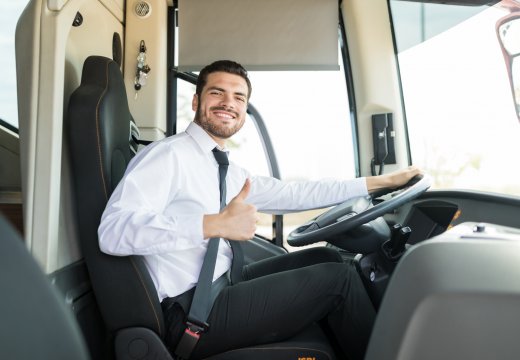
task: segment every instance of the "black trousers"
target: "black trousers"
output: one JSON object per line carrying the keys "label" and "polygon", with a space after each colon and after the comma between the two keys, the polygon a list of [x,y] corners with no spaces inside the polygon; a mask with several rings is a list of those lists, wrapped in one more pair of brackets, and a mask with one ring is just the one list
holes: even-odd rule
{"label": "black trousers", "polygon": [[[343,351],[349,359],[363,359],[375,318],[375,311],[353,264],[344,262],[337,251],[322,247],[308,249],[263,260],[246,266],[243,271],[244,281],[225,288],[216,299],[208,320],[210,327],[209,331],[203,334],[193,352],[192,359],[202,358],[231,349],[284,340],[296,334],[314,322],[326,320]],[[178,302],[168,298],[162,302],[167,331],[166,342],[170,349],[174,350],[185,328],[184,319],[193,295],[193,290],[179,296]]]}

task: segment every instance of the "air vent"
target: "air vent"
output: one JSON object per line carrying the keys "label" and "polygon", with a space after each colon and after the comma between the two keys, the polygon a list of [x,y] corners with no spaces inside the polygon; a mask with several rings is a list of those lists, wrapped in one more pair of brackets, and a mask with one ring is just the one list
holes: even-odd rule
{"label": "air vent", "polygon": [[144,1],[138,1],[135,7],[135,11],[138,16],[141,17],[145,17],[149,15],[151,11],[151,7],[150,4]]}

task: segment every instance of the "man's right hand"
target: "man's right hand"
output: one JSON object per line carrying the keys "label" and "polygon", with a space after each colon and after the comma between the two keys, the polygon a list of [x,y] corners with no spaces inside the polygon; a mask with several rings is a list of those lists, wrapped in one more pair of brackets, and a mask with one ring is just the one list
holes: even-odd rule
{"label": "man's right hand", "polygon": [[367,191],[371,192],[385,188],[391,189],[396,188],[400,186],[405,184],[414,177],[421,174],[423,172],[415,166],[409,166],[409,167],[392,172],[387,174],[376,176],[366,177]]}
{"label": "man's right hand", "polygon": [[259,218],[255,206],[244,202],[249,193],[251,185],[250,179],[246,179],[243,187],[240,191],[219,214],[209,215],[204,216],[203,224],[204,238],[219,237],[231,240],[248,240],[252,238],[256,231],[256,224]]}

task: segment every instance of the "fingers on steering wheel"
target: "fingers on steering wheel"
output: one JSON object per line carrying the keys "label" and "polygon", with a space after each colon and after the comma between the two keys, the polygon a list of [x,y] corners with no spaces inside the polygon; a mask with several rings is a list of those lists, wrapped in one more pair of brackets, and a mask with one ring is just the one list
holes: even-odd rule
{"label": "fingers on steering wheel", "polygon": [[414,165],[410,165],[408,168],[410,175],[410,179],[418,175],[424,175],[424,172],[418,167]]}

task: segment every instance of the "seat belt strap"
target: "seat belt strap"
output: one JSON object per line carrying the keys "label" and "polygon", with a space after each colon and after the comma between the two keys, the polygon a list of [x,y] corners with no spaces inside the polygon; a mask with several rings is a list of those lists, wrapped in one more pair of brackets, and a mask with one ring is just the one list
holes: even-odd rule
{"label": "seat belt strap", "polygon": [[[212,283],[216,262],[220,238],[210,238],[208,246],[201,269],[190,309],[186,323],[187,327],[181,338],[175,350],[175,354],[182,359],[189,359],[202,333],[206,332],[209,328],[207,321],[214,300],[211,295]],[[226,186],[225,179],[229,163],[226,153],[216,148],[212,150],[219,167],[220,211],[226,206]]]}

